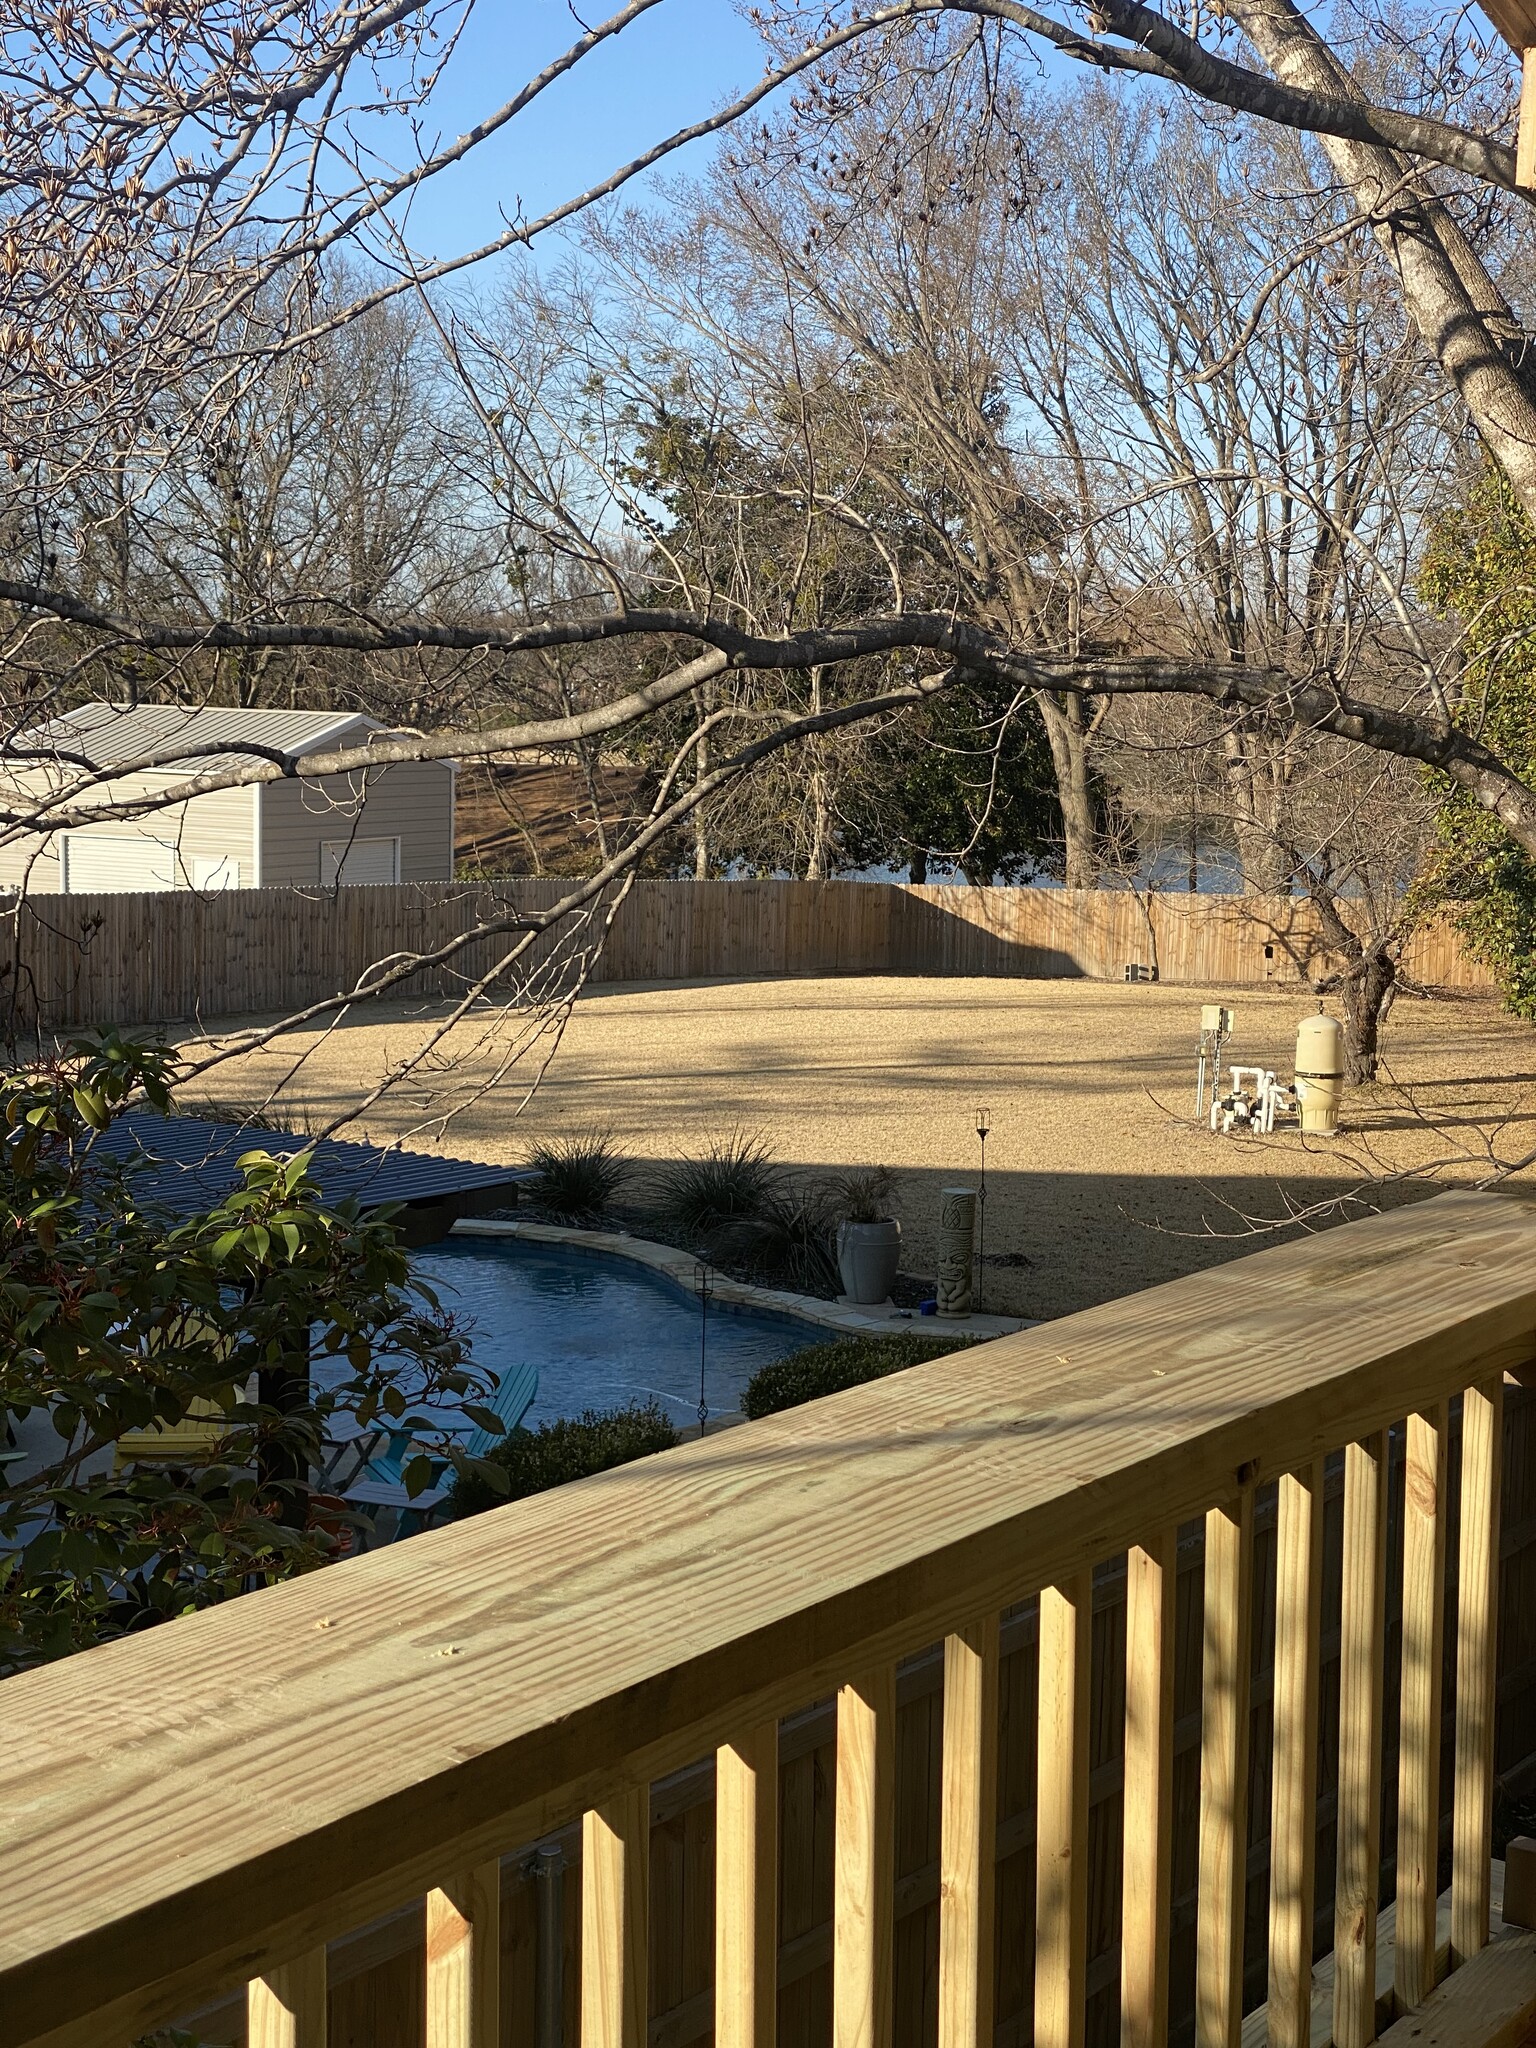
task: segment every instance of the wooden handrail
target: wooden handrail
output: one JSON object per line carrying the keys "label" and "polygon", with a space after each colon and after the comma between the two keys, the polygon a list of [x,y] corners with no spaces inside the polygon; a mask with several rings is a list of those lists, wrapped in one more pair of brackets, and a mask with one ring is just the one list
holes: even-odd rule
{"label": "wooden handrail", "polygon": [[[1256,1485],[1291,1474],[1297,1613],[1314,1617],[1311,1520],[1321,1458],[1530,1363],[1536,1347],[1536,1202],[1460,1193],[1162,1287],[396,1546],[7,1682],[0,1690],[0,2047],[103,2048],[254,1979],[303,2006],[322,1943],[428,1891],[448,1901],[443,2011],[466,2013],[476,2000],[469,1875],[512,1847],[586,1812],[592,1865],[583,1882],[610,1978],[602,2038],[632,2041],[645,1879],[634,1865],[648,1782],[827,1694],[846,1689],[846,1745],[874,1774],[849,1800],[847,1898],[889,1908],[888,1823],[881,1777],[894,1660],[990,1620],[1025,1596],[1054,1587],[1042,1640],[1081,1652],[1085,1578],[1095,1563],[1139,1545],[1158,1558],[1166,1529],[1215,1511],[1240,1531]],[[849,1904],[850,2037],[880,2047],[882,1929],[856,1929]],[[1085,1766],[1076,1723],[1084,1674],[1055,1660],[1054,1753],[1074,1779]],[[1039,1854],[1075,1853],[1082,1785],[1057,1786]],[[1073,1976],[1079,1952],[1075,1873],[1065,1869],[1053,1935]],[[1315,1651],[1295,1664],[1301,1725],[1315,1712]],[[1080,2039],[1076,2004],[1046,2013],[1053,2039]],[[1301,1952],[1292,1929],[1280,1980],[1291,1989]]]}

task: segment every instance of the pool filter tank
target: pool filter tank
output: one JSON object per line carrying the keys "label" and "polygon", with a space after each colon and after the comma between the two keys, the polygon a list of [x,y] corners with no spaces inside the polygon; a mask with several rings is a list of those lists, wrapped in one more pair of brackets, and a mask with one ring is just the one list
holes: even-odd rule
{"label": "pool filter tank", "polygon": [[1336,1135],[1344,1077],[1344,1029],[1338,1020],[1321,1012],[1304,1019],[1298,1028],[1295,1059],[1295,1083],[1300,1106],[1300,1123],[1303,1134]]}

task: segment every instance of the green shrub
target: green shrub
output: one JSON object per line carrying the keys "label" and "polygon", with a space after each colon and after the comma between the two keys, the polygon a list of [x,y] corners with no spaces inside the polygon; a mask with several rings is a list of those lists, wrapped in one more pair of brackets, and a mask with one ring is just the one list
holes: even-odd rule
{"label": "green shrub", "polygon": [[630,1162],[616,1149],[610,1132],[598,1131],[539,1142],[529,1150],[529,1163],[540,1176],[531,1191],[538,1202],[552,1214],[575,1224],[600,1218],[608,1211],[630,1171]]}
{"label": "green shrub", "polygon": [[963,1336],[924,1336],[914,1332],[878,1337],[851,1337],[811,1346],[759,1369],[748,1382],[741,1400],[742,1412],[752,1420],[885,1376],[984,1340]]}
{"label": "green shrub", "polygon": [[712,1143],[700,1157],[681,1159],[657,1170],[655,1180],[659,1206],[667,1220],[690,1237],[707,1240],[727,1226],[764,1215],[782,1191],[783,1175],[761,1138],[736,1132],[724,1140]]}
{"label": "green shrub", "polygon": [[556,1419],[531,1430],[513,1429],[486,1456],[486,1461],[501,1467],[508,1474],[509,1486],[505,1493],[497,1491],[490,1482],[468,1473],[456,1478],[446,1504],[450,1518],[462,1518],[672,1447],[678,1442],[677,1431],[658,1402],[653,1400],[607,1411],[589,1409],[577,1417]]}

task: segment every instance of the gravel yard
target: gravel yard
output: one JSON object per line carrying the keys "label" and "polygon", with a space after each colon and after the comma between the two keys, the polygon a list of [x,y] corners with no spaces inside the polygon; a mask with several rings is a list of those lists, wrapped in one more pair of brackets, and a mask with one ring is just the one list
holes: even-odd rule
{"label": "gravel yard", "polygon": [[[1347,1132],[1338,1140],[1215,1138],[1191,1122],[1200,1002],[1225,999],[1238,1013],[1231,1057],[1290,1073],[1296,1023],[1314,1004],[1302,993],[1020,980],[852,978],[597,987],[580,1000],[531,1100],[528,1060],[488,1087],[506,1051],[506,1031],[464,1026],[408,1084],[366,1114],[364,1133],[431,1145],[430,1117],[458,1102],[442,1143],[473,1158],[520,1160],[535,1134],[603,1126],[641,1163],[676,1156],[736,1129],[759,1133],[788,1167],[888,1164],[900,1170],[907,1271],[931,1274],[939,1189],[973,1182],[978,1159],[972,1109],[989,1107],[987,1238],[987,1308],[1039,1317],[1059,1315],[1274,1241],[1241,1237],[1247,1218],[1275,1218],[1387,1172],[1431,1165],[1447,1181],[1485,1176],[1489,1138],[1508,1156],[1536,1147],[1536,1034],[1485,1000],[1400,1001],[1386,1035],[1391,1080],[1346,1096]],[[419,1044],[430,1012],[397,1004],[219,1071],[198,1094],[247,1103],[275,1090],[313,1121],[334,1115]]]}

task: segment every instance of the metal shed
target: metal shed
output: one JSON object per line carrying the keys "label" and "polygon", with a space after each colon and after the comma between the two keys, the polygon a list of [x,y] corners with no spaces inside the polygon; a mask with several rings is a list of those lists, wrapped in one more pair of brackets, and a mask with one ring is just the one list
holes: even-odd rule
{"label": "metal shed", "polygon": [[[29,836],[0,849],[0,883],[38,893],[152,892],[165,890],[357,885],[452,879],[454,855],[455,762],[400,763],[358,774],[306,779],[292,777],[204,793],[133,819],[109,815],[69,830]],[[17,795],[58,798],[91,772],[108,777],[83,790],[80,801],[110,806],[168,790],[195,771],[216,771],[252,758],[237,751],[243,742],[293,760],[358,744],[386,728],[359,713],[92,702],[17,737],[8,750],[7,779]],[[223,742],[232,750],[178,761],[174,749],[218,747]]]}

